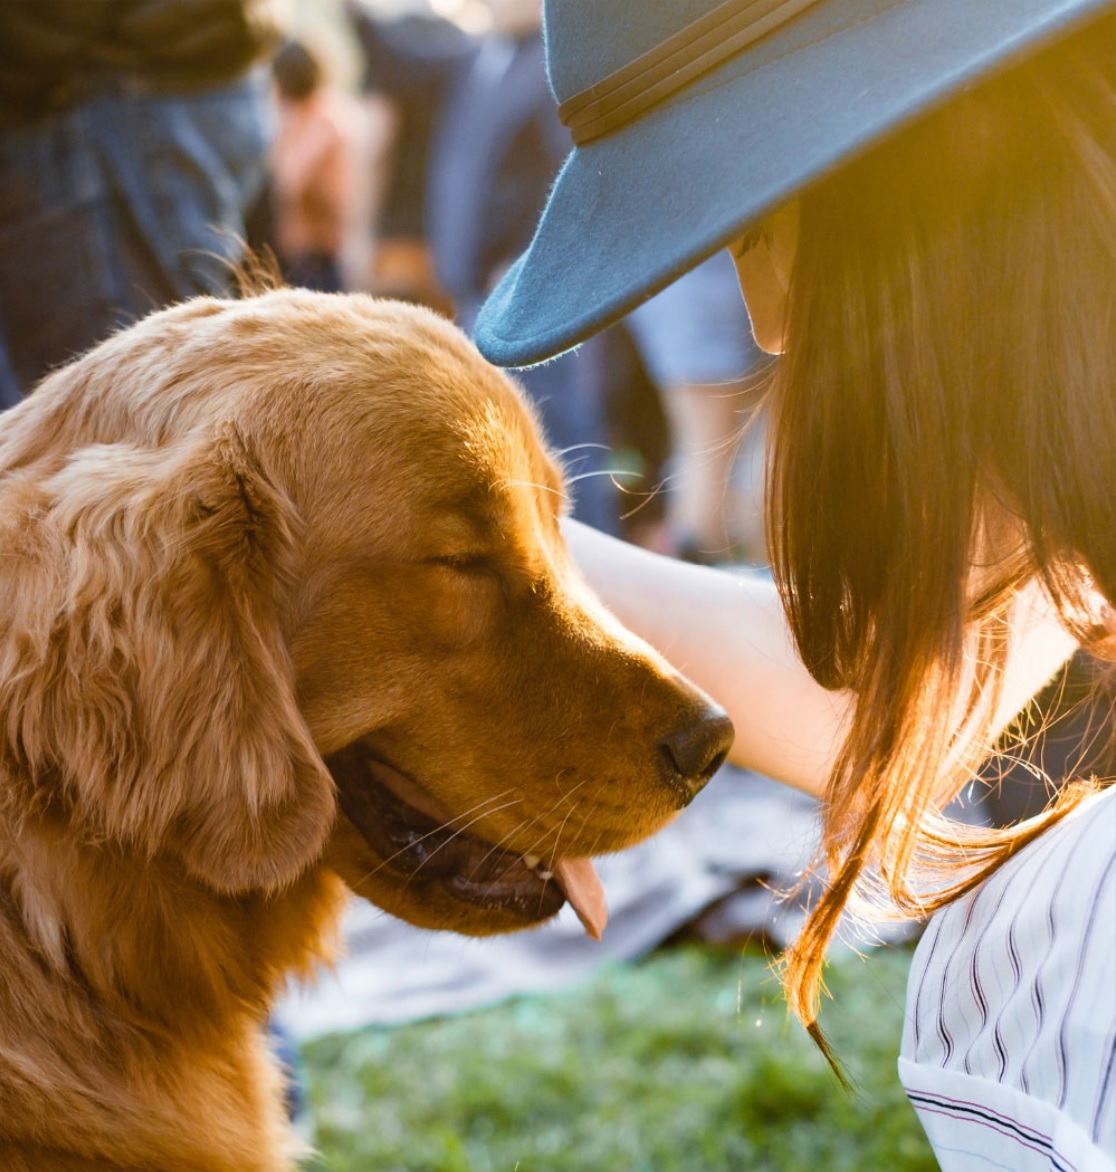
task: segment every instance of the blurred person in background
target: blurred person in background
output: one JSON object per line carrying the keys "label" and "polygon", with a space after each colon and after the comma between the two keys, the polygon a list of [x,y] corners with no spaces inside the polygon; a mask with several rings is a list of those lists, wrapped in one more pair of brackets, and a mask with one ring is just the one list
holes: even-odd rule
{"label": "blurred person in background", "polygon": [[474,39],[457,24],[434,13],[428,6],[417,2],[391,17],[380,15],[375,7],[360,0],[346,0],[344,8],[362,60],[361,93],[378,145],[373,183],[377,192],[369,210],[374,243],[368,275],[369,287],[376,293],[425,305],[453,317],[453,303],[438,283],[428,245],[425,212],[428,164],[432,132],[442,109],[445,93],[459,66],[473,51]]}
{"label": "blurred person in background", "polygon": [[274,241],[281,272],[288,284],[328,292],[340,292],[345,284],[342,277],[342,250],[354,231],[357,208],[357,146],[359,111],[350,96],[326,81],[321,59],[299,40],[287,40],[276,55],[272,67],[278,103],[278,128],[271,157],[271,189]]}
{"label": "blurred person in background", "polygon": [[266,0],[7,0],[0,5],[0,248],[0,404],[13,405],[49,370],[153,309],[200,293],[227,293],[244,250],[245,214],[263,185],[265,153],[272,129],[266,75],[256,67],[278,44],[277,22]]}
{"label": "blurred person in background", "polygon": [[635,340],[645,366],[659,390],[669,427],[671,450],[666,488],[668,538],[659,550],[702,564],[736,561],[763,563],[762,492],[761,428],[753,425],[761,384],[770,364],[753,340],[747,312],[737,293],[736,273],[730,257],[722,252],[708,259],[631,312],[624,322]]}

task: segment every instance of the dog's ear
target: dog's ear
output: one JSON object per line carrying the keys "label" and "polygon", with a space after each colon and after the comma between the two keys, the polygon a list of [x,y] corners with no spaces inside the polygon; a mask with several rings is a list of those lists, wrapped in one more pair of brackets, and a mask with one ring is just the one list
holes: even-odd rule
{"label": "dog's ear", "polygon": [[99,444],[77,452],[48,478],[14,475],[0,493],[5,558],[0,566],[0,699],[5,717],[2,752],[11,790],[23,785],[32,804],[64,814],[79,833],[123,843],[143,852],[176,854],[190,873],[225,893],[271,888],[289,881],[318,857],[335,815],[333,784],[296,704],[293,676],[281,624],[281,601],[293,567],[297,521],[291,504],[264,476],[232,428],[182,451]]}

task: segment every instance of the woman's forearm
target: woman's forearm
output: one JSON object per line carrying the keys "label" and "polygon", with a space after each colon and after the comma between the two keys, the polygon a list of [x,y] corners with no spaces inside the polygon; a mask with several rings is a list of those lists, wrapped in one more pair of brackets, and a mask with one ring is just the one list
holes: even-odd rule
{"label": "woman's forearm", "polygon": [[840,742],[848,704],[847,695],[827,692],[812,679],[795,654],[775,587],[764,579],[691,565],[653,554],[571,521],[564,528],[573,557],[591,586],[613,613],[726,709],[737,730],[731,761],[812,793],[821,793]]}

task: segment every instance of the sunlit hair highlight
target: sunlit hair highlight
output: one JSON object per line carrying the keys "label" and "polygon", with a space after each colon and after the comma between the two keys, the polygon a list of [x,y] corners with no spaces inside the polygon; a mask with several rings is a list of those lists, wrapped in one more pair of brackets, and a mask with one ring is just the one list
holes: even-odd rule
{"label": "sunlit hair highlight", "polygon": [[1102,654],[1108,652],[1096,602],[1116,595],[1116,18],[1106,18],[926,118],[805,193],[789,303],[786,348],[772,393],[768,529],[772,565],[801,657],[819,683],[854,693],[853,721],[824,800],[822,862],[832,881],[784,963],[790,1005],[825,1047],[816,1020],[825,950],[849,901],[884,892],[902,914],[921,917],[973,886],[1073,805],[1082,791],[1071,786],[1044,817],[1001,832],[955,825],[937,814],[945,799],[967,782],[990,746],[998,676],[1008,649],[1012,607],[1029,582],[1044,588],[1072,630]]}

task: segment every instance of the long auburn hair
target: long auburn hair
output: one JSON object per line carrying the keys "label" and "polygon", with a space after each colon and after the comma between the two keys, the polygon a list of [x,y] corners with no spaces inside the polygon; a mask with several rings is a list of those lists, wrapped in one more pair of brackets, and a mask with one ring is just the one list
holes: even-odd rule
{"label": "long auburn hair", "polygon": [[821,859],[830,881],[783,964],[790,1005],[829,1054],[816,1020],[825,952],[844,909],[882,892],[904,915],[923,916],[977,884],[1075,803],[1083,787],[1070,787],[1041,818],[999,832],[958,826],[939,815],[943,800],[966,784],[991,740],[997,678],[1009,649],[1012,602],[1028,582],[1043,587],[1074,634],[1103,654],[1108,630],[1098,619],[1097,596],[1116,604],[1116,18],[1107,16],[926,117],[804,193],[788,307],[787,346],[773,385],[768,477],[769,541],[773,569],[802,659],[820,684],[853,693],[851,725],[824,798]]}

